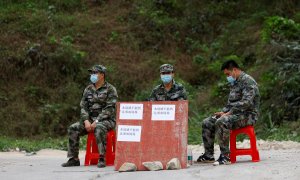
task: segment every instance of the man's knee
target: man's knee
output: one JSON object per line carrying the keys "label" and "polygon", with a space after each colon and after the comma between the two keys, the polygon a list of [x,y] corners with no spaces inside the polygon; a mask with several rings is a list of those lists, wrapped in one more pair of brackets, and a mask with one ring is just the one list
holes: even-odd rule
{"label": "man's knee", "polygon": [[69,126],[68,129],[68,133],[71,134],[75,132],[80,131],[80,127],[81,128],[79,123],[77,123],[79,122],[75,123]]}
{"label": "man's knee", "polygon": [[211,117],[207,117],[209,118],[204,119],[202,123],[202,129],[209,129],[213,128],[214,124],[211,119]]}
{"label": "man's knee", "polygon": [[225,120],[223,117],[219,117],[221,118],[217,119],[216,124],[216,126],[222,126],[220,125],[224,124]]}
{"label": "man's knee", "polygon": [[229,128],[230,126],[230,118],[227,116],[223,116],[219,118],[218,118],[216,122],[216,126],[219,127],[225,127]]}

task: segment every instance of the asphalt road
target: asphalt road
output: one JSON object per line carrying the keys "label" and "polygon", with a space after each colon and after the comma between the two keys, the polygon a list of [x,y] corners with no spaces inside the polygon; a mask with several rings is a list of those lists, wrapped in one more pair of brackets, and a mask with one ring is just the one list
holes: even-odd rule
{"label": "asphalt road", "polygon": [[[300,149],[296,148],[292,149],[282,149],[276,150],[272,149],[268,150],[260,150],[261,161],[257,163],[250,162],[250,156],[243,156],[238,158],[238,162],[230,165],[214,166],[210,164],[195,164],[186,169],[178,170],[147,171],[143,171],[120,173],[114,170],[112,166],[100,169],[95,166],[83,166],[84,160],[83,156],[85,152],[81,152],[81,167],[70,167],[64,168],[59,165],[67,160],[65,151],[51,150],[40,150],[36,155],[28,156],[21,152],[0,152],[0,180],[43,180],[66,179],[75,180],[79,179],[112,180],[119,180],[123,179],[130,180],[149,180],[170,179],[174,180],[197,179],[241,179],[245,180],[250,179],[260,179],[264,180],[275,179],[284,179],[293,180],[300,179]],[[198,157],[199,153],[194,153],[194,160]]]}

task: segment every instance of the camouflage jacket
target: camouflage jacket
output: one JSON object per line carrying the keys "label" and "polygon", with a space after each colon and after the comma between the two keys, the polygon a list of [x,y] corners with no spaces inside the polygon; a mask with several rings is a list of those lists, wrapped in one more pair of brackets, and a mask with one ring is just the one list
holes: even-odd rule
{"label": "camouflage jacket", "polygon": [[100,121],[103,120],[110,120],[115,121],[116,108],[116,104],[118,96],[117,93],[116,88],[107,82],[105,82],[103,86],[98,89],[97,90],[93,84],[88,85],[85,89],[80,103],[81,111],[81,116],[80,121],[82,124],[85,120],[89,120],[92,122],[96,120]]}
{"label": "camouflage jacket", "polygon": [[187,96],[186,91],[182,84],[178,83],[176,83],[173,79],[173,84],[170,90],[168,91],[166,91],[163,84],[161,84],[157,86],[153,89],[151,94],[149,98],[149,101],[172,101],[183,100],[187,100]]}
{"label": "camouflage jacket", "polygon": [[232,86],[231,86],[227,104],[223,109],[223,112],[231,112],[231,114],[241,114],[256,121],[258,117],[259,113],[259,109],[260,97],[259,90],[256,81],[249,75],[243,72],[242,72],[240,76]]}

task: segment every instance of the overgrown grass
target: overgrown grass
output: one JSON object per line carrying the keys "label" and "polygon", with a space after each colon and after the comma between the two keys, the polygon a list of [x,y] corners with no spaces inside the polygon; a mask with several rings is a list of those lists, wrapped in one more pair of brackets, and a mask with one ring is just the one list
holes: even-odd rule
{"label": "overgrown grass", "polygon": [[[48,148],[50,149],[67,150],[68,148],[68,138],[66,137],[55,138],[47,137],[38,139],[18,138],[13,138],[5,136],[0,136],[0,151],[7,151],[19,149],[19,151],[34,152],[39,150]],[[80,137],[80,149],[85,149],[86,143],[86,137],[82,137],[81,139]]]}
{"label": "overgrown grass", "polygon": [[271,121],[268,123],[261,121],[263,122],[258,122],[256,126],[256,131],[257,137],[262,139],[269,140],[274,140],[281,141],[285,140],[286,141],[288,140],[300,142],[300,122],[298,121],[288,122],[290,121],[285,121],[279,126],[280,125],[276,125]]}

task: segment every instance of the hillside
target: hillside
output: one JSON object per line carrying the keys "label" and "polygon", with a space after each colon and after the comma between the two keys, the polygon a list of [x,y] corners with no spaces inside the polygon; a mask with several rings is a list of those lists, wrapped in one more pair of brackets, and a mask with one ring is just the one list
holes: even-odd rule
{"label": "hillside", "polygon": [[141,101],[146,99],[154,86],[159,83],[158,67],[164,63],[174,64],[176,69],[176,80],[184,84],[189,92],[189,143],[196,144],[201,143],[201,122],[204,117],[220,109],[226,102],[228,87],[225,77],[220,70],[220,66],[225,60],[233,59],[239,62],[244,70],[257,80],[261,93],[261,117],[255,129],[259,138],[268,139],[300,141],[300,22],[300,2],[296,0],[256,0],[252,1],[246,0],[189,0],[114,0],[109,1],[67,0],[40,0],[1,0],[0,5],[0,128],[1,136],[40,138],[49,137],[57,138],[66,135],[67,127],[79,118],[79,103],[83,89],[89,82],[88,68],[94,64],[104,64],[108,69],[107,80],[117,87],[120,101]]}

